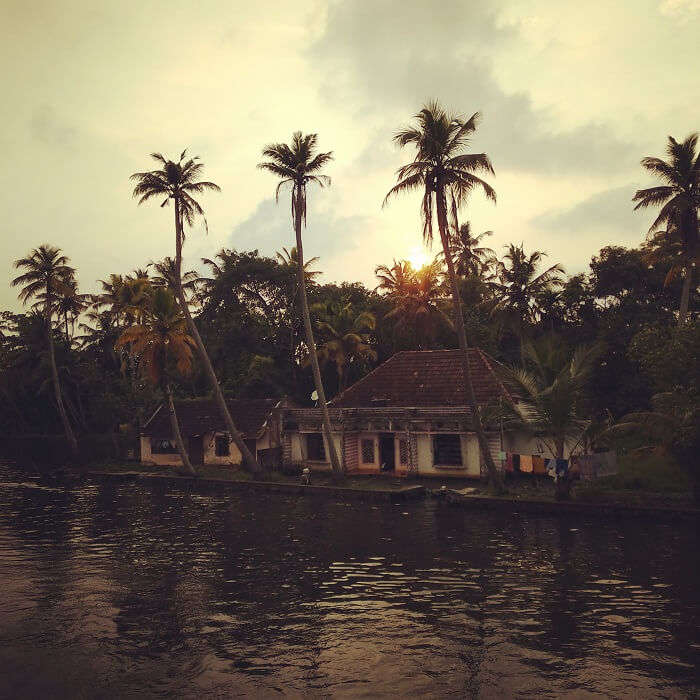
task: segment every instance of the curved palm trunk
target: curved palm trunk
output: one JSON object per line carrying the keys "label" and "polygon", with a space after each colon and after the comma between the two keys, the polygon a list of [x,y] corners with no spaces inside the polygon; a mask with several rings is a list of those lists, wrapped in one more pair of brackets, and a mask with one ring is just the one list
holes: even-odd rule
{"label": "curved palm trunk", "polygon": [[47,297],[45,319],[46,317],[47,335],[48,345],[52,379],[56,404],[61,419],[68,444],[73,456],[77,456],[78,452],[78,444],[70,423],[63,400],[62,394],[55,357],[54,340],[52,330],[52,317],[49,300],[50,296],[50,287],[47,286]]}
{"label": "curved palm trunk", "polygon": [[447,265],[452,295],[454,321],[461,353],[464,381],[467,398],[472,416],[473,427],[476,434],[480,450],[489,475],[489,482],[492,489],[497,493],[502,493],[504,489],[502,477],[496,467],[491,455],[481,419],[480,411],[475,397],[468,355],[468,346],[465,329],[458,283],[449,247],[446,205],[444,197],[444,191],[436,191],[438,223],[445,260]]}
{"label": "curved palm trunk", "polygon": [[196,475],[197,473],[190,461],[189,456],[185,448],[179,427],[170,384],[166,381],[164,384],[164,392],[167,398],[168,410],[172,433],[173,438],[176,444],[183,465],[189,474]]}
{"label": "curved palm trunk", "polygon": [[693,273],[693,269],[692,265],[688,265],[687,272],[683,283],[680,304],[678,325],[680,326],[684,324],[686,320],[689,308],[689,299]]}
{"label": "curved palm trunk", "polygon": [[297,273],[299,290],[307,347],[309,354],[315,386],[318,396],[318,404],[322,410],[323,428],[332,469],[333,475],[341,475],[345,472],[338,458],[332,436],[330,418],[326,401],[325,393],[321,377],[316,348],[310,317],[305,284],[303,245],[301,232],[302,224],[302,211],[300,202],[301,190],[297,187],[297,205],[295,209],[295,230],[298,260]]}
{"label": "curved palm trunk", "polygon": [[190,335],[194,338],[200,359],[203,365],[216,402],[229,434],[232,440],[239,450],[242,456],[243,462],[251,472],[257,474],[262,471],[257,461],[245,443],[232,418],[221,389],[212,364],[190,311],[186,301],[180,278],[182,255],[182,225],[179,208],[179,203],[176,198],[175,203],[176,251],[176,294],[182,311],[185,317]]}

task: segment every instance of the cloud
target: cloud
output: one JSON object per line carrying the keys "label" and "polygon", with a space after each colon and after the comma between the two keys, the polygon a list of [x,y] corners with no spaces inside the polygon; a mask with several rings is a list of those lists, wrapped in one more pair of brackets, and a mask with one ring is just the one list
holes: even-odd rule
{"label": "cloud", "polygon": [[34,138],[47,145],[64,147],[73,145],[76,140],[78,133],[77,129],[57,116],[55,111],[52,105],[44,103],[35,108],[31,115],[29,122],[29,129]]}
{"label": "cloud", "polygon": [[[262,254],[271,255],[285,247],[290,248],[295,245],[295,236],[291,222],[291,214],[288,200],[277,203],[272,197],[261,201],[249,217],[235,226],[225,246],[243,250],[258,249]],[[310,198],[308,205],[308,227],[302,231],[305,257],[317,256],[324,260],[329,260],[338,255],[342,255],[355,248],[361,235],[365,233],[368,227],[367,217],[357,215],[349,216],[337,215],[329,207],[317,208]]]}
{"label": "cloud", "polygon": [[437,98],[445,105],[469,112],[480,111],[484,118],[475,138],[474,149],[488,151],[495,165],[523,171],[550,173],[577,173],[583,170],[607,173],[623,170],[638,161],[638,145],[620,137],[606,121],[587,122],[567,129],[558,127],[554,114],[535,105],[526,91],[507,92],[496,79],[490,58],[495,50],[503,50],[518,38],[517,25],[503,25],[489,8],[473,3],[444,3],[438,13],[430,3],[408,0],[397,10],[396,2],[381,1],[361,6],[361,13],[353,3],[332,4],[329,9],[325,34],[310,48],[310,56],[323,73],[323,94],[330,103],[357,104],[358,116],[384,120],[392,130],[400,124],[394,122],[399,111],[406,118],[429,99]]}
{"label": "cloud", "polygon": [[661,14],[675,18],[683,22],[688,21],[696,16],[700,14],[700,0],[662,0],[659,6]]}
{"label": "cloud", "polygon": [[529,223],[536,230],[558,233],[590,234],[611,233],[619,234],[623,238],[638,240],[640,234],[645,228],[645,213],[638,211],[634,211],[631,199],[637,188],[631,184],[598,192],[567,208],[550,210],[531,219]]}

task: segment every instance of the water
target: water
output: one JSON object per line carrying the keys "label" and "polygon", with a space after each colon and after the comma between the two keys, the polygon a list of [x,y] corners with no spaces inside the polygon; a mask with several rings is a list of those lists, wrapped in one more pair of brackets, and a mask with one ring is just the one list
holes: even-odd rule
{"label": "water", "polygon": [[127,484],[88,484],[69,489],[40,488],[0,466],[0,697],[17,698],[61,697],[348,696],[585,697],[688,697],[700,693],[700,582],[697,523],[670,524],[462,511],[431,501],[412,504],[367,504],[249,492],[218,497],[183,494],[169,488]]}

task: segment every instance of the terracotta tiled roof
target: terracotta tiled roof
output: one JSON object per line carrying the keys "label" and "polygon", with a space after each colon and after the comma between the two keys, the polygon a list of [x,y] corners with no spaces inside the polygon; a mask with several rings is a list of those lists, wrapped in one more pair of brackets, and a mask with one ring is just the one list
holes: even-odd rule
{"label": "terracotta tiled roof", "polygon": [[[198,435],[213,431],[226,432],[225,425],[214,400],[206,399],[193,400],[174,402],[182,437]],[[244,439],[255,438],[260,432],[271,411],[281,401],[277,399],[260,399],[258,400],[228,400],[227,404],[236,427],[242,432]],[[153,437],[166,439],[171,437],[170,422],[166,405],[162,405],[143,428],[142,434]]]}
{"label": "terracotta tiled roof", "polygon": [[[409,351],[399,352],[339,395],[330,404],[336,407],[358,408],[375,406],[398,407],[433,407],[466,406],[467,402],[463,381],[463,374],[459,350],[438,350],[434,351]],[[477,404],[484,405],[501,397],[512,401],[512,397],[494,370],[497,363],[478,348],[470,348],[468,352],[472,378]]]}

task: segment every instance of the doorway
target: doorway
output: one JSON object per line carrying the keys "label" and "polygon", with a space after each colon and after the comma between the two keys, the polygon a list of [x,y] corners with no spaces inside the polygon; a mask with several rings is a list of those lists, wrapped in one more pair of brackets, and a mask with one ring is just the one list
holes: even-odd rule
{"label": "doorway", "polygon": [[381,469],[382,471],[393,472],[395,469],[395,437],[393,433],[383,433],[379,435],[379,453]]}
{"label": "doorway", "polygon": [[189,436],[188,441],[188,453],[190,461],[193,465],[203,465],[203,440],[202,436]]}

